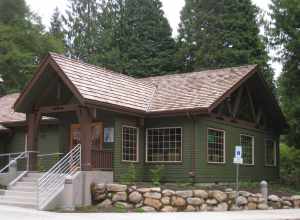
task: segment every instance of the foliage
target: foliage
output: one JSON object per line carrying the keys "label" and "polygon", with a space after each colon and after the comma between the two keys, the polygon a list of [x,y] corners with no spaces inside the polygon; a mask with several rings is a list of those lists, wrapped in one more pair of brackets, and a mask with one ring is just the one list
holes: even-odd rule
{"label": "foliage", "polygon": [[272,21],[268,30],[271,44],[272,47],[280,51],[277,55],[277,60],[283,63],[283,68],[282,73],[278,81],[279,83],[279,90],[278,90],[283,111],[285,114],[290,126],[289,132],[286,138],[288,145],[300,148],[300,71],[300,33],[299,29],[300,25],[300,1],[296,0],[272,0],[271,11],[271,15]]}
{"label": "foliage", "polygon": [[58,7],[56,7],[51,18],[49,32],[49,34],[58,40],[61,40],[59,41],[64,42],[64,37],[65,35],[63,27],[61,15],[59,10]]}
{"label": "foliage", "polygon": [[268,64],[269,59],[263,39],[259,34],[259,11],[257,7],[248,0],[239,1],[235,0],[202,0],[198,1],[190,0],[186,0],[186,4],[181,14],[181,21],[179,31],[178,46],[179,50],[177,58],[181,64],[182,71],[189,71],[203,69],[229,67],[250,64],[258,64],[260,69],[269,83],[273,86],[273,72],[271,68]]}
{"label": "foliage", "polygon": [[121,178],[122,182],[124,182],[124,184],[133,184],[135,183],[137,179],[136,174],[136,169],[134,164],[132,163],[128,166],[127,173],[124,173]]}
{"label": "foliage", "polygon": [[152,184],[156,186],[160,186],[163,175],[164,169],[165,169],[164,165],[158,165],[154,167],[155,168],[150,169],[151,177]]}
{"label": "foliage", "polygon": [[281,178],[284,184],[295,186],[299,187],[300,183],[300,150],[296,149],[292,147],[288,147],[287,145],[283,144],[281,144],[280,149],[280,159],[281,157],[280,166],[280,172]]}
{"label": "foliage", "polygon": [[4,92],[20,91],[32,76],[34,70],[42,57],[46,55],[48,51],[62,51],[62,44],[46,33],[40,22],[40,18],[30,12],[26,5],[24,0],[1,0],[0,7],[0,64],[1,76],[4,80],[3,87]]}

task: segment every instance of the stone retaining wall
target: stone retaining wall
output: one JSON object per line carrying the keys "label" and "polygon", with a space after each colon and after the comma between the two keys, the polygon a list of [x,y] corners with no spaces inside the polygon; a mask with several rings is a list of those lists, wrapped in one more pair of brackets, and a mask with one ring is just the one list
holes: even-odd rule
{"label": "stone retaining wall", "polygon": [[236,192],[228,188],[225,192],[216,190],[209,191],[205,190],[193,190],[175,191],[167,189],[162,190],[160,187],[148,188],[138,188],[135,186],[130,186],[118,184],[98,184],[92,187],[93,198],[97,203],[98,207],[102,209],[116,207],[122,207],[126,209],[138,209],[142,211],[149,212],[160,211],[165,212],[188,211],[217,211],[240,210],[253,210],[258,209],[262,210],[271,209],[279,209],[300,208],[300,195],[288,197],[281,197],[274,195],[269,195],[267,203],[260,193],[254,194],[244,191],[240,191],[236,202],[235,200],[236,196]]}

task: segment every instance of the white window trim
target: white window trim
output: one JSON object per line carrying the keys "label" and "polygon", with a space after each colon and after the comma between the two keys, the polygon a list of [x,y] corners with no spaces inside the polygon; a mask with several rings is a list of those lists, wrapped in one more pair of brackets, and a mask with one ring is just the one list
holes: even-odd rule
{"label": "white window trim", "polygon": [[[139,128],[134,126],[123,125],[122,128],[122,153],[121,158],[122,156],[122,162],[135,163],[139,163]],[[137,147],[136,153],[137,155],[136,160],[124,160],[123,155],[124,143],[123,128],[133,128],[137,130],[137,135],[136,139],[137,137],[136,143],[137,143],[136,147]]]}
{"label": "white window trim", "polygon": [[244,133],[240,134],[240,145],[242,146],[241,140],[242,136],[251,137],[252,139],[252,163],[248,164],[249,163],[244,163],[241,165],[250,166],[254,166],[255,164],[255,159],[254,155],[255,149],[254,151],[255,145],[255,137],[251,135],[243,134]]}
{"label": "white window trim", "polygon": [[[156,163],[166,163],[164,164],[173,163],[182,163],[183,161],[183,128],[181,127],[156,127],[152,128],[146,128],[146,155],[145,153],[146,159],[145,157],[145,162],[150,164],[151,163],[155,164]],[[148,161],[148,130],[151,129],[177,129],[180,128],[181,130],[181,153],[180,157],[181,157],[180,159],[182,160],[178,161]]]}
{"label": "white window trim", "polygon": [[[266,138],[264,142],[265,153],[264,158],[264,165],[267,167],[277,167],[277,143],[274,139],[270,138]],[[266,143],[267,141],[271,141],[273,142],[274,152],[274,163],[272,164],[267,164],[267,147]]]}
{"label": "white window trim", "polygon": [[[207,163],[212,164],[226,164],[226,131],[221,129],[211,128],[213,127],[208,127],[207,129],[206,136],[206,140],[207,156]],[[215,130],[213,131],[223,132],[224,134],[223,150],[223,155],[224,161],[222,162],[217,162],[209,161],[208,148],[208,131],[211,130]]]}

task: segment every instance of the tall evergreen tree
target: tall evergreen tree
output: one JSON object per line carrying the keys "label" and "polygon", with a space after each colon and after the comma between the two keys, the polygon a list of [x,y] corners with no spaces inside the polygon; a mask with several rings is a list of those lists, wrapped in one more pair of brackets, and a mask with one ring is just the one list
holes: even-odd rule
{"label": "tall evergreen tree", "polygon": [[252,4],[250,0],[186,0],[185,6],[181,14],[181,21],[179,31],[178,48],[179,46],[178,59],[181,61],[182,71],[189,71],[197,69],[207,69],[212,68],[236,66],[248,64],[259,64],[259,65],[267,80],[272,86],[273,78],[273,72],[268,63],[269,58],[262,38],[259,34],[258,14],[259,12],[258,8]]}
{"label": "tall evergreen tree", "polygon": [[64,41],[64,32],[63,28],[61,15],[59,10],[57,6],[54,10],[53,14],[51,18],[49,32],[50,36],[51,35],[55,38],[59,40]]}
{"label": "tall evergreen tree", "polygon": [[297,0],[272,0],[271,11],[271,16],[272,20],[268,34],[269,33],[271,40],[271,45],[276,49],[280,48],[278,59],[283,65],[283,70],[279,80],[279,95],[283,110],[289,122],[290,128],[287,138],[288,144],[295,147],[300,148],[300,75],[300,2]]}
{"label": "tall evergreen tree", "polygon": [[64,23],[66,27],[67,31],[67,53],[74,58],[80,59],[84,61],[93,63],[97,53],[96,48],[97,30],[97,26],[99,10],[99,4],[97,0],[68,0],[69,4],[69,8],[66,12],[66,16],[63,17]]}
{"label": "tall evergreen tree", "polygon": [[[2,88],[5,92],[18,91],[22,89],[26,83],[31,77],[41,57],[45,56],[48,51],[62,51],[62,44],[61,44],[47,34],[40,23],[40,19],[35,15],[31,13],[24,0],[1,0],[0,9],[0,74],[3,79],[3,84]],[[6,16],[2,15],[6,14]]]}

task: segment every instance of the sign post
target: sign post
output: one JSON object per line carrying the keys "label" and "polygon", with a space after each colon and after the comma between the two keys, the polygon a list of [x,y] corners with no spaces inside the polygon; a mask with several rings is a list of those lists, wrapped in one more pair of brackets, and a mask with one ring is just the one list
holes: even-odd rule
{"label": "sign post", "polygon": [[238,190],[239,192],[239,165],[242,164],[243,164],[242,151],[242,146],[236,146],[235,149],[235,156],[233,162],[235,165],[236,163],[236,206],[237,204],[237,199],[239,194]]}

